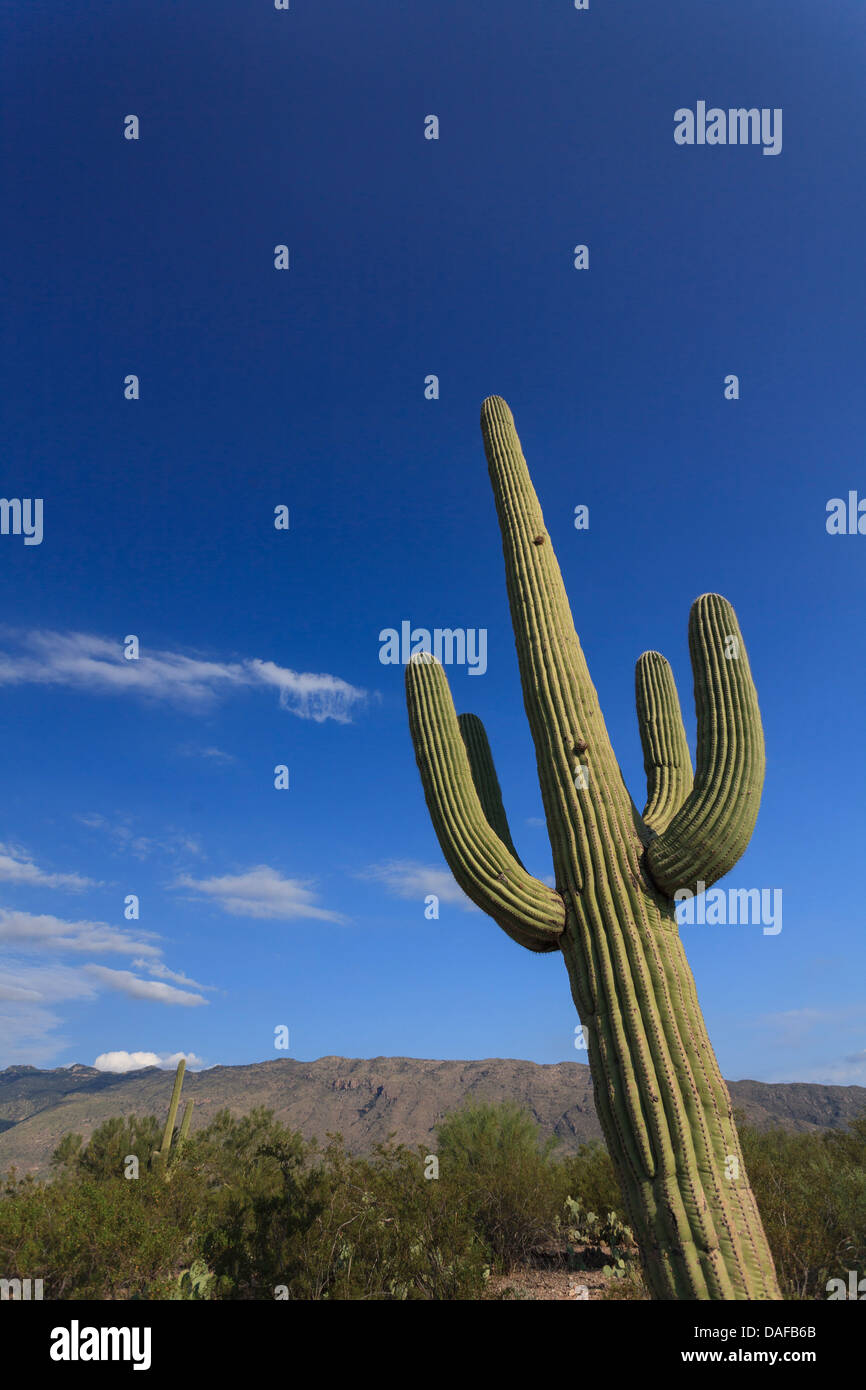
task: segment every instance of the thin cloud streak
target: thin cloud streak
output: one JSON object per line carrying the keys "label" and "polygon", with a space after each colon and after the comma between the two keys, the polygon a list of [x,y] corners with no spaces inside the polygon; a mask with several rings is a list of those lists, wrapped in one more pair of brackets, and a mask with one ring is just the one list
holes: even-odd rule
{"label": "thin cloud streak", "polygon": [[42,684],[64,686],[95,695],[134,695],[194,708],[210,708],[226,696],[243,689],[274,688],[279,692],[279,706],[298,717],[320,722],[330,719],[340,723],[350,723],[353,711],[367,701],[369,693],[331,674],[293,671],[268,660],[253,658],[230,662],[216,661],[165,650],[144,650],[137,660],[128,660],[123,654],[122,643],[83,632],[65,633],[39,629],[21,633],[5,631],[22,650],[0,652],[0,685]]}
{"label": "thin cloud streak", "polygon": [[176,886],[187,888],[215,902],[230,915],[272,920],[314,919],[340,924],[348,920],[341,914],[316,905],[315,881],[311,879],[289,879],[268,865],[259,865],[242,874],[217,876],[206,879],[195,879],[185,874],[177,879]]}
{"label": "thin cloud streak", "polygon": [[187,991],[183,991],[161,981],[141,979],[129,971],[120,971],[97,965],[89,965],[84,968],[88,974],[109,988],[135,999],[155,1001],[169,1005],[188,1007],[206,1006],[209,1002],[200,996]]}
{"label": "thin cloud streak", "polygon": [[59,889],[77,892],[90,887],[99,887],[103,884],[78,874],[50,873],[39,868],[29,853],[21,847],[0,843],[0,881],[20,885]]}
{"label": "thin cloud streak", "polygon": [[356,876],[362,879],[381,883],[389,894],[400,898],[422,900],[433,893],[443,902],[455,904],[464,910],[475,912],[479,910],[460,888],[447,868],[411,860],[393,860],[370,866]]}

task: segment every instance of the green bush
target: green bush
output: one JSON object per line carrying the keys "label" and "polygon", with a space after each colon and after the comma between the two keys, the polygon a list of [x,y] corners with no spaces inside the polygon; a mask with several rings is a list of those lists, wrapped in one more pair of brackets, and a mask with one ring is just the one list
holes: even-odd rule
{"label": "green bush", "polygon": [[784,1298],[792,1299],[826,1299],[829,1278],[847,1278],[848,1269],[858,1270],[860,1278],[866,1275],[866,1112],[854,1120],[847,1131],[790,1134],[779,1130],[760,1132],[741,1124],[739,1128],[745,1163],[774,1258]]}
{"label": "green bush", "polygon": [[132,1154],[138,1158],[140,1171],[148,1167],[153,1150],[159,1147],[162,1133],[158,1120],[153,1116],[112,1117],[95,1130],[85,1147],[79,1134],[66,1135],[52,1155],[52,1165],[60,1169],[99,1181],[124,1176],[127,1160]]}
{"label": "green bush", "polygon": [[498,1272],[509,1272],[516,1263],[526,1260],[533,1248],[552,1239],[565,1194],[562,1167],[552,1159],[558,1140],[553,1137],[541,1143],[538,1127],[530,1114],[508,1101],[500,1104],[469,1104],[445,1118],[436,1130],[440,1188],[453,1200],[461,1204],[488,1253],[491,1265]]}
{"label": "green bush", "polygon": [[91,1177],[60,1178],[50,1183],[36,1182],[29,1176],[19,1180],[13,1172],[6,1178],[0,1199],[0,1264],[7,1278],[42,1278],[45,1299],[124,1299],[141,1292],[184,1257],[191,1241],[171,1202],[166,1199],[165,1186],[148,1173],[136,1181],[113,1178],[96,1180]]}
{"label": "green bush", "polygon": [[[608,1154],[601,1144],[582,1145],[578,1153],[558,1160],[531,1116],[514,1105],[467,1105],[444,1119],[437,1129],[438,1178],[432,1176],[425,1153],[388,1142],[366,1158],[349,1155],[338,1135],[320,1149],[261,1109],[237,1119],[225,1110],[189,1139],[165,1184],[146,1162],[162,1130],[155,1116],[109,1120],[84,1143],[79,1135],[68,1135],[55,1151],[53,1181],[11,1175],[0,1185],[0,1266],[6,1278],[42,1279],[46,1299],[449,1300],[488,1297],[489,1271],[508,1272],[543,1246],[557,1259],[571,1246],[569,1264],[611,1268],[609,1298],[646,1298],[625,1228],[626,1217]],[[866,1113],[843,1131],[800,1134],[761,1132],[739,1123],[745,1160],[786,1298],[826,1298],[829,1278],[866,1277]],[[139,1178],[124,1177],[130,1153],[139,1157]]]}
{"label": "green bush", "polygon": [[476,1296],[483,1292],[485,1273],[484,1253],[459,1205],[448,1199],[436,1183],[424,1179],[424,1159],[401,1146],[379,1145],[372,1161],[347,1155],[339,1137],[334,1135],[323,1155],[292,1134],[266,1152],[282,1181],[281,1191],[257,1195],[239,1188],[218,1222],[213,1222],[202,1243],[203,1257],[217,1275],[215,1297],[266,1299],[455,1299]]}
{"label": "green bush", "polygon": [[561,1172],[566,1195],[579,1199],[588,1210],[604,1213],[612,1212],[622,1221],[626,1221],[626,1214],[619,1186],[608,1151],[602,1143],[595,1141],[580,1146],[577,1153],[563,1158],[561,1162]]}

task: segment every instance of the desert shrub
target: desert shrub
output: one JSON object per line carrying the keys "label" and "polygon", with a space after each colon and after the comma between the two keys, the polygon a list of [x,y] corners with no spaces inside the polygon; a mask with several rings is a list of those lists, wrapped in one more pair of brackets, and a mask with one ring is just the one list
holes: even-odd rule
{"label": "desert shrub", "polygon": [[484,1289],[485,1255],[458,1203],[448,1198],[435,1181],[424,1180],[424,1157],[401,1146],[381,1145],[371,1160],[348,1156],[338,1135],[322,1154],[292,1134],[265,1152],[281,1182],[280,1190],[254,1196],[246,1189],[238,1189],[217,1223],[213,1221],[202,1243],[203,1259],[216,1272],[216,1298],[293,1299],[455,1299],[476,1296]]}
{"label": "desert shrub", "polygon": [[[52,1155],[58,1177],[50,1184],[10,1174],[0,1193],[0,1266],[12,1277],[43,1278],[46,1299],[210,1297],[213,1272],[201,1266],[200,1248],[206,1232],[224,1222],[235,1192],[241,1188],[252,1202],[281,1189],[279,1169],[259,1156],[259,1150],[286,1134],[269,1111],[256,1110],[236,1121],[226,1110],[188,1141],[181,1155],[170,1162],[168,1183],[149,1170],[148,1161],[162,1134],[162,1124],[155,1116],[106,1120],[84,1143],[80,1135],[67,1135]],[[139,1177],[123,1176],[129,1154],[139,1157]]]}
{"label": "desert shrub", "polygon": [[638,1262],[633,1260],[627,1262],[625,1270],[621,1276],[613,1279],[600,1291],[599,1298],[603,1301],[650,1301],[651,1297]]}
{"label": "desert shrub", "polygon": [[0,1265],[6,1278],[43,1278],[45,1298],[70,1300],[128,1298],[145,1290],[168,1269],[183,1259],[191,1240],[164,1185],[147,1172],[135,1182],[121,1178],[63,1177],[53,1182],[38,1182],[30,1176],[20,1179],[12,1172],[6,1177],[0,1198]]}
{"label": "desert shrub", "polygon": [[555,1232],[557,1216],[565,1196],[561,1169],[552,1156],[557,1139],[541,1140],[539,1128],[530,1114],[511,1102],[499,1104],[469,1104],[447,1116],[436,1129],[441,1188],[453,1200],[460,1202],[488,1253],[493,1269],[508,1273],[516,1263],[526,1259],[534,1247],[549,1240]]}
{"label": "desert shrub", "polygon": [[563,1199],[568,1196],[578,1199],[588,1210],[605,1214],[612,1211],[620,1220],[626,1221],[625,1208],[610,1156],[605,1146],[598,1140],[579,1146],[577,1153],[563,1158],[560,1163],[562,1184],[565,1189]]}
{"label": "desert shrub", "polygon": [[486,1249],[460,1196],[436,1179],[425,1177],[426,1155],[397,1144],[378,1145],[372,1160],[348,1157],[332,1148],[328,1159],[339,1200],[321,1229],[332,1247],[332,1232],[338,1231],[343,1247],[336,1276],[328,1290],[328,1297],[453,1300],[482,1296],[488,1272]]}
{"label": "desert shrub", "polygon": [[784,1297],[792,1299],[827,1298],[826,1282],[831,1278],[846,1278],[850,1268],[866,1276],[866,1112],[843,1131],[792,1134],[779,1130],[761,1132],[740,1123],[739,1128],[745,1163],[777,1269]]}
{"label": "desert shrub", "polygon": [[85,1145],[80,1134],[67,1134],[52,1154],[52,1166],[96,1181],[123,1177],[127,1158],[131,1155],[137,1156],[141,1170],[148,1165],[153,1151],[159,1147],[162,1137],[162,1128],[155,1116],[131,1116],[110,1118],[94,1131]]}
{"label": "desert shrub", "polygon": [[[323,1207],[319,1193],[324,1187],[322,1172],[309,1164],[314,1147],[305,1143],[300,1135],[271,1124],[252,1126],[248,1135],[232,1134],[233,1145],[221,1152],[215,1136],[209,1137],[209,1151],[200,1156],[207,1175],[210,1200],[199,1243],[203,1261],[215,1273],[214,1296],[223,1298],[274,1297],[273,1288],[278,1282],[296,1285],[302,1277],[300,1238]],[[254,1143],[255,1129],[268,1130]]]}
{"label": "desert shrub", "polygon": [[[389,1142],[365,1158],[349,1155],[338,1135],[320,1149],[261,1109],[237,1119],[225,1110],[191,1137],[170,1166],[168,1183],[149,1170],[147,1160],[162,1131],[155,1116],[108,1120],[84,1143],[79,1135],[67,1136],[54,1153],[55,1178],[48,1183],[11,1173],[0,1186],[0,1266],[6,1279],[43,1279],[45,1298],[300,1299],[462,1299],[486,1297],[489,1269],[506,1272],[551,1238],[572,1248],[571,1263],[606,1263],[621,1276],[612,1280],[610,1297],[647,1297],[623,1228],[627,1219],[608,1155],[602,1144],[583,1145],[576,1154],[557,1160],[553,1141],[541,1142],[534,1119],[515,1105],[473,1105],[457,1110],[438,1125],[439,1178],[429,1177],[425,1154]],[[801,1134],[756,1131],[738,1120],[746,1164],[786,1298],[826,1298],[829,1278],[866,1277],[866,1113],[843,1131]],[[131,1181],[121,1176],[129,1153],[140,1159],[140,1177]]]}
{"label": "desert shrub", "polygon": [[[0,1254],[7,1277],[44,1278],[46,1298],[274,1299],[277,1290],[290,1299],[456,1299],[483,1296],[490,1257],[459,1185],[425,1177],[425,1156],[395,1144],[381,1145],[369,1159],[349,1156],[337,1135],[323,1151],[275,1120],[271,1111],[257,1110],[237,1119],[224,1110],[193,1136],[169,1165],[169,1182],[149,1170],[147,1160],[162,1130],[155,1117],[109,1120],[84,1143],[79,1135],[67,1136],[54,1153],[55,1180],[47,1183],[11,1176],[0,1194]],[[505,1142],[498,1162],[508,1161],[521,1130],[508,1115],[497,1133]],[[139,1178],[122,1177],[130,1153],[140,1157]],[[489,1188],[491,1155],[482,1148],[481,1174]]]}

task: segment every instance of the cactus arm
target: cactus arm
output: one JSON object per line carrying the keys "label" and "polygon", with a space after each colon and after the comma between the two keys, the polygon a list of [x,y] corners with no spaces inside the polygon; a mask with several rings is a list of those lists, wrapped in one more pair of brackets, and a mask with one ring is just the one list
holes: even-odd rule
{"label": "cactus arm", "polygon": [[186,1104],[178,1136],[177,1145],[178,1152],[188,1137],[192,1113],[194,1105],[194,1100],[189,1100]]}
{"label": "cactus arm", "polygon": [[458,723],[468,757],[473,780],[486,819],[492,830],[508,849],[517,863],[524,867],[514,846],[502,800],[501,791],[486,732],[482,721],[475,714],[463,714],[458,716]]}
{"label": "cactus arm", "polygon": [[185,1069],[185,1059],[182,1058],[178,1063],[166,1125],[164,1130],[160,1152],[164,1162],[167,1158],[170,1150],[181,1093]]}
{"label": "cactus arm", "polygon": [[[420,653],[406,664],[406,684],[410,729],[427,805],[439,844],[457,883],[474,903],[491,916],[511,938],[534,952],[556,951],[565,922],[565,905],[560,895],[528,873],[489,823],[474,783],[470,761],[442,667],[428,653]],[[488,779],[488,811],[491,805]]]}
{"label": "cactus arm", "polygon": [[657,888],[671,896],[680,888],[694,893],[712,885],[735,865],[747,847],[757,818],[765,767],[764,741],[758,702],[739,625],[731,605],[719,595],[704,594],[693,603],[689,623],[689,645],[693,669],[697,718],[697,767],[692,790],[663,832],[648,845],[644,862]]}
{"label": "cactus arm", "polygon": [[646,805],[642,814],[644,825],[658,835],[664,831],[691,791],[693,783],[693,771],[676,688],[670,665],[659,652],[650,651],[642,654],[636,665],[635,677],[637,714],[648,789]]}

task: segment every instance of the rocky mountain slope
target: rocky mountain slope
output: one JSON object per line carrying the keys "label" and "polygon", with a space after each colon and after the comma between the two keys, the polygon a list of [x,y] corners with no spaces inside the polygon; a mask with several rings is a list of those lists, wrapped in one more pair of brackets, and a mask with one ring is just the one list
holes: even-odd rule
{"label": "rocky mountain slope", "polygon": [[[279,1119],[310,1138],[340,1131],[352,1152],[365,1153],[392,1134],[409,1146],[435,1146],[434,1125],[466,1099],[516,1102],[530,1111],[544,1133],[560,1136],[562,1152],[574,1151],[581,1142],[601,1137],[588,1066],[574,1062],[545,1065],[510,1059],[452,1061],[383,1057],[367,1060],[326,1057],[308,1063],[288,1058],[241,1066],[221,1066],[185,1075],[184,1098],[195,1098],[193,1130],[205,1124],[222,1107],[240,1115],[259,1105],[272,1109]],[[87,1135],[107,1118],[130,1113],[166,1115],[173,1074],[153,1068],[117,1076],[78,1065],[49,1071],[17,1065],[0,1073],[0,1175],[14,1165],[20,1172],[48,1173],[51,1151],[68,1131]],[[734,1105],[756,1127],[810,1130],[841,1127],[866,1104],[866,1088],[797,1083],[770,1084],[747,1080],[729,1083]]]}

